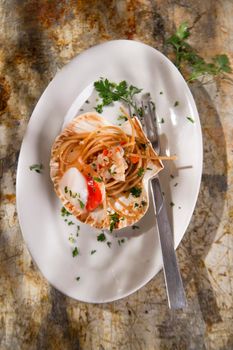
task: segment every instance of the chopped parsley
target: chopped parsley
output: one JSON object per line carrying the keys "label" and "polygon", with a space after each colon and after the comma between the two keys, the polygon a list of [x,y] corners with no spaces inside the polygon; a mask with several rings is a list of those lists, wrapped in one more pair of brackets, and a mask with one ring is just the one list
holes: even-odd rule
{"label": "chopped parsley", "polygon": [[134,230],[135,229],[140,229],[140,227],[136,225],[132,225],[132,229]]}
{"label": "chopped parsley", "polygon": [[177,107],[179,105],[179,101],[175,101],[174,106],[175,107]]}
{"label": "chopped parsley", "polygon": [[108,241],[107,244],[110,249],[112,244],[112,243]]}
{"label": "chopped parsley", "polygon": [[96,253],[96,250],[92,250],[91,252],[91,256],[92,255]]}
{"label": "chopped parsley", "polygon": [[161,90],[159,94],[162,95],[163,94],[163,90],[162,92]]}
{"label": "chopped parsley", "polygon": [[68,223],[69,226],[74,225],[74,222],[70,221]]}
{"label": "chopped parsley", "polygon": [[186,118],[192,123],[195,123],[195,120],[193,118],[189,117]]}
{"label": "chopped parsley", "polygon": [[135,186],[130,189],[130,193],[135,197],[137,198],[140,197],[142,190],[140,187],[137,187]]}
{"label": "chopped parsley", "polygon": [[156,108],[155,106],[155,103],[152,101],[150,101],[151,106],[152,104],[152,109],[154,113]]}
{"label": "chopped parsley", "polygon": [[[67,209],[63,206],[61,209],[61,215],[62,217],[66,217],[72,215],[71,213],[67,211]],[[67,222],[67,219],[66,220]]]}
{"label": "chopped parsley", "polygon": [[97,183],[101,183],[103,181],[102,178],[98,177],[93,177],[94,181],[99,182]]}
{"label": "chopped parsley", "polygon": [[120,247],[122,243],[123,244],[125,241],[125,239],[118,239],[118,244]]}
{"label": "chopped parsley", "polygon": [[163,117],[159,122],[160,123],[164,123],[165,122]]}
{"label": "chopped parsley", "polygon": [[68,239],[70,243],[74,244],[75,242],[75,236],[74,238],[73,234],[71,234]]}
{"label": "chopped parsley", "polygon": [[103,242],[106,241],[106,237],[104,233],[100,233],[97,237],[97,241]]}
{"label": "chopped parsley", "polygon": [[72,252],[72,256],[75,257],[79,255],[79,252],[77,247],[75,247]]}
{"label": "chopped parsley", "polygon": [[149,171],[154,170],[152,168],[148,167],[147,166],[146,170],[151,170]]}
{"label": "chopped parsley", "polygon": [[98,113],[102,113],[103,111],[103,104],[98,104],[95,108],[95,109]]}
{"label": "chopped parsley", "polygon": [[173,180],[174,179],[174,175],[172,174],[170,174],[170,176]]}
{"label": "chopped parsley", "polygon": [[121,115],[116,119],[118,120],[122,120],[127,121],[127,117],[125,115]]}
{"label": "chopped parsley", "polygon": [[145,169],[142,167],[140,167],[137,173],[138,178],[139,177],[142,177],[144,173]]}
{"label": "chopped parsley", "polygon": [[68,193],[68,188],[69,187],[65,186],[64,191],[66,193]]}
{"label": "chopped parsley", "polygon": [[170,205],[171,207],[175,206],[175,203],[171,202],[170,201]]}
{"label": "chopped parsley", "polygon": [[76,280],[79,281],[80,279],[79,275],[77,278],[76,276]]}
{"label": "chopped parsley", "polygon": [[119,218],[119,214],[115,212],[115,213],[109,215],[110,219],[110,225],[109,230],[110,228],[110,232],[112,232],[114,228],[117,228],[117,224],[118,224],[120,220]]}
{"label": "chopped parsley", "polygon": [[142,206],[146,206],[147,204],[147,202],[143,200],[142,199],[141,204]]}
{"label": "chopped parsley", "polygon": [[179,184],[177,183],[175,183],[174,186],[175,187]]}
{"label": "chopped parsley", "polygon": [[136,203],[134,204],[134,208],[136,208],[140,206],[138,205],[140,204]]}
{"label": "chopped parsley", "polygon": [[42,163],[40,164],[34,164],[29,167],[30,170],[32,171],[33,170],[38,173],[41,173],[43,169],[43,164]]}
{"label": "chopped parsley", "polygon": [[78,200],[78,201],[80,205],[80,206],[82,210],[85,206],[83,202],[79,199]]}
{"label": "chopped parsley", "polygon": [[111,175],[115,175],[116,173],[116,172],[113,167],[113,170],[112,167],[108,169],[109,174]]}

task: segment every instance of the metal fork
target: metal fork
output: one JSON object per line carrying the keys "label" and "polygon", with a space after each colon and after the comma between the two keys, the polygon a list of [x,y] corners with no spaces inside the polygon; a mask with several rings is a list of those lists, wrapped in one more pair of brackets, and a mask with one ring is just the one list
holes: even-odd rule
{"label": "metal fork", "polygon": [[[169,307],[172,309],[177,309],[184,308],[187,304],[185,294],[178,264],[175,252],[173,240],[173,236],[167,213],[166,206],[158,177],[154,177],[150,183],[153,198],[153,202],[157,219],[157,225],[158,229],[163,260],[163,268]],[[145,130],[148,138],[157,154],[159,155],[161,150],[158,132],[157,119],[155,107],[151,100],[149,99],[142,104],[143,119],[145,123]]]}

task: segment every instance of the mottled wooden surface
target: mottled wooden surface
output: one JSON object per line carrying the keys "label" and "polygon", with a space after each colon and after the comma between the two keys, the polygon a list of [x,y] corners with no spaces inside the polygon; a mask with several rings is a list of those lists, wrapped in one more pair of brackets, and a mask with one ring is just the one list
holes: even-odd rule
{"label": "mottled wooden surface", "polygon": [[127,38],[140,40],[166,53],[164,40],[182,20],[188,20],[193,27],[190,41],[203,57],[209,57],[219,53],[227,53],[233,60],[233,0],[159,0],[155,1],[143,0],[128,1],[100,0],[79,1],[19,0],[0,0],[0,115],[1,155],[0,172],[1,180],[0,293],[0,348],[13,350],[24,349],[63,349],[104,350],[186,349],[193,350],[206,349],[233,350],[233,194],[232,190],[233,182],[233,88],[229,82],[220,80],[208,85],[193,84],[192,89],[199,111],[203,130],[204,148],[204,168],[200,194],[192,221],[178,251],[178,255],[189,303],[187,310],[174,312],[168,309],[162,272],[141,290],[125,299],[105,305],[89,305],[69,299],[50,286],[33,263],[22,238],[17,218],[15,202],[15,180],[18,154],[25,130],[32,111],[42,92],[57,71],[75,56],[90,46],[110,39]]}

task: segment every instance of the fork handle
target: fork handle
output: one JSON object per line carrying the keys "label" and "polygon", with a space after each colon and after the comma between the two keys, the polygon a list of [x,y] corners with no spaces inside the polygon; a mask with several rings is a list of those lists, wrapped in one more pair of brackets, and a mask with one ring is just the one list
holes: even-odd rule
{"label": "fork handle", "polygon": [[162,193],[160,183],[158,178],[151,179],[151,187],[153,198],[154,206],[156,210],[157,223],[161,247],[163,260],[163,268],[165,279],[168,301],[169,307],[172,309],[177,309],[184,308],[187,304],[185,294],[178,264],[175,252],[173,241],[173,237],[172,232],[168,218],[165,202]]}

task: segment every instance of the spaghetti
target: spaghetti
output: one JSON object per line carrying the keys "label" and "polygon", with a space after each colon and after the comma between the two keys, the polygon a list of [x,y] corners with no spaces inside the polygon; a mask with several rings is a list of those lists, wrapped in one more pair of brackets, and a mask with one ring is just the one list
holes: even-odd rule
{"label": "spaghetti", "polygon": [[[111,227],[114,218],[114,228],[118,228],[127,226],[139,220],[145,213],[148,207],[148,199],[146,185],[144,182],[144,174],[147,174],[147,179],[155,175],[163,166],[143,132],[137,118],[130,118],[125,112],[124,114],[128,120],[123,127],[108,124],[100,117],[91,113],[76,118],[57,138],[52,148],[51,171],[51,176],[54,183],[56,192],[63,202],[67,209],[82,221],[91,224],[96,227],[102,228]],[[94,187],[98,186],[104,189],[104,194],[97,207],[92,208],[88,204],[81,210],[77,208],[67,199],[59,186],[59,182],[70,168],[76,168],[87,180],[89,184],[95,183]],[[101,212],[100,219],[96,218]]]}
{"label": "spaghetti", "polygon": [[[141,184],[142,177],[137,174],[141,168],[146,169],[148,161],[150,158],[150,153],[142,139],[135,137],[135,124],[132,120],[131,124],[132,128],[132,135],[127,135],[119,126],[104,126],[92,132],[88,133],[73,134],[69,135],[60,148],[57,153],[59,160],[59,167],[61,176],[71,167],[75,167],[86,176],[88,174],[94,177],[98,177],[101,172],[101,182],[103,181],[106,189],[106,193],[109,198],[114,198],[122,192],[127,192],[133,187]],[[113,165],[117,166],[117,160],[114,164],[114,153],[123,153],[123,157],[126,163],[125,170],[125,179],[122,181],[117,180],[114,171],[110,172]],[[98,155],[103,155],[103,162],[99,163]],[[107,171],[110,176],[105,176]]]}

